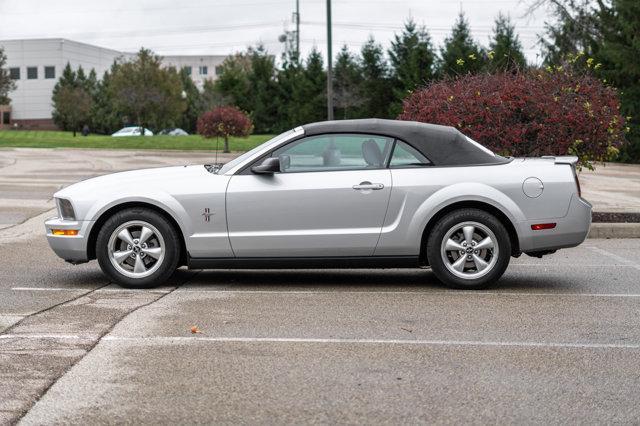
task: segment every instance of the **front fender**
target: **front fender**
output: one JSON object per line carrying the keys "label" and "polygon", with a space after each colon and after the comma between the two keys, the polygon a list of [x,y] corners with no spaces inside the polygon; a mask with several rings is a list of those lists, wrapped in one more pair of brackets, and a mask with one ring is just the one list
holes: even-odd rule
{"label": "front fender", "polygon": [[[143,196],[135,195],[131,194],[127,195],[120,195],[116,198],[112,198],[102,197],[90,207],[85,216],[91,223],[90,228],[92,228],[96,221],[107,211],[114,207],[127,203],[143,203],[155,206],[170,215],[178,225],[183,235],[191,235],[193,226],[188,220],[189,216],[182,205],[172,196],[165,192],[150,192]],[[92,230],[88,228],[88,233]]]}

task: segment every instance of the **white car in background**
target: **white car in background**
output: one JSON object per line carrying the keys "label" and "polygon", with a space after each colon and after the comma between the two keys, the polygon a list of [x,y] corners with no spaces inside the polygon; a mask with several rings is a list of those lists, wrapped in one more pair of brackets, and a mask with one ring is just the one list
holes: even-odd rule
{"label": "white car in background", "polygon": [[[112,134],[112,137],[120,137],[137,136],[141,136],[142,128],[137,126],[131,126],[129,127],[125,127]],[[150,130],[145,128],[144,131],[144,136],[153,136],[154,134]]]}

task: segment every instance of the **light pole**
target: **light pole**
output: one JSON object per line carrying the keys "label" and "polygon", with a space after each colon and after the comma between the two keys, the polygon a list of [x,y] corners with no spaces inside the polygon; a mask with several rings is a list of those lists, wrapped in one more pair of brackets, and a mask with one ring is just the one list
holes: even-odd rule
{"label": "light pole", "polygon": [[334,120],[333,95],[332,67],[332,35],[331,12],[331,0],[327,0],[327,50],[328,54],[327,81],[327,120]]}

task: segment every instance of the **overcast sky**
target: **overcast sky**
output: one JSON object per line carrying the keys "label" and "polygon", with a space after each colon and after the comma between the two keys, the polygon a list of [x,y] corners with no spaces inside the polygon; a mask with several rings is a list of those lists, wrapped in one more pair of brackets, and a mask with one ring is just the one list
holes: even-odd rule
{"label": "overcast sky", "polygon": [[[180,2],[173,0],[0,0],[0,39],[42,38],[61,37],[124,51],[136,51],[142,46],[150,48],[159,54],[226,54],[241,50],[247,46],[262,42],[270,52],[279,56],[284,48],[277,38],[286,29],[293,30],[292,15],[295,8],[295,0],[192,0]],[[537,35],[542,32],[545,20],[549,20],[545,10],[538,10],[534,16],[524,16],[530,0],[332,0],[334,53],[345,43],[356,52],[371,34],[387,48],[395,32],[399,32],[404,21],[409,17],[426,26],[435,44],[441,45],[460,10],[465,12],[476,40],[487,46],[495,16],[502,11],[513,19],[528,60],[535,63],[538,54]],[[301,46],[305,54],[314,46],[326,53],[326,0],[300,0],[301,30]]]}

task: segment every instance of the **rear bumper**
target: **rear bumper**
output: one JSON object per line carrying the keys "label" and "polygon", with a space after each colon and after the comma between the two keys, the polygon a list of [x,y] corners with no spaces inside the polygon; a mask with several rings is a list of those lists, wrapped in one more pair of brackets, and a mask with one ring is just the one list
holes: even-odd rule
{"label": "rear bumper", "polygon": [[[574,194],[570,202],[569,208],[566,215],[562,218],[542,219],[521,222],[519,227],[520,229],[520,251],[525,252],[552,250],[576,246],[582,243],[587,237],[591,223],[591,216],[592,206],[589,202]],[[552,222],[556,223],[556,227],[552,229],[533,231],[531,225],[544,222]]]}
{"label": "rear bumper", "polygon": [[[55,217],[46,220],[45,224],[47,239],[50,246],[56,255],[69,262],[76,263],[80,263],[88,261],[87,245],[88,233],[91,221],[70,221]],[[63,236],[53,235],[52,229],[72,229],[80,231],[77,236]]]}

